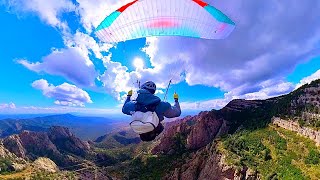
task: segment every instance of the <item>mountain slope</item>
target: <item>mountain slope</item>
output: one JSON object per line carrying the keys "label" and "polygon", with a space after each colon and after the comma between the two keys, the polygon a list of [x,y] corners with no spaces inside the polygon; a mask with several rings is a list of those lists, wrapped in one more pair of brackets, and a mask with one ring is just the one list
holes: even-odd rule
{"label": "mountain slope", "polygon": [[107,134],[103,136],[98,137],[95,141],[97,147],[108,149],[125,147],[126,146],[133,144],[137,144],[141,142],[139,135],[135,133],[132,129],[125,128],[118,132],[114,132]]}
{"label": "mountain slope", "polygon": [[[320,179],[320,149],[309,139],[302,137],[297,134],[271,124],[271,120],[279,117],[286,122],[293,122],[304,131],[306,126],[314,131],[318,131],[320,100],[320,79],[302,87],[286,95],[265,100],[233,100],[220,110],[215,110],[202,112],[195,116],[190,116],[165,124],[165,131],[154,143],[147,143],[139,142],[136,135],[131,130],[123,129],[100,137],[94,142],[90,142],[90,146],[76,137],[64,128],[58,128],[50,129],[45,132],[34,132],[24,131],[20,134],[7,137],[3,141],[3,145],[17,156],[29,159],[34,159],[40,156],[49,156],[61,167],[67,159],[67,165],[84,163],[84,166],[69,169],[83,172],[78,175],[83,179],[92,179],[98,174],[105,179],[168,179],[172,180],[189,179]],[[19,123],[12,127],[19,127]]]}
{"label": "mountain slope", "polygon": [[222,140],[220,144],[222,149],[227,151],[223,151],[229,164],[240,165],[244,165],[252,169],[253,172],[265,178],[290,179],[320,179],[320,152],[319,150],[312,141],[305,137],[300,136],[295,133],[271,125],[270,127],[249,132],[238,133]]}
{"label": "mountain slope", "polygon": [[[291,120],[312,128],[317,128],[316,124],[320,121],[318,117],[319,109],[320,79],[298,89],[286,95],[265,100],[233,100],[225,107],[220,110],[214,110],[207,112],[203,112],[196,116],[192,117],[187,117],[174,124],[168,128],[155,145],[151,146],[151,152],[158,156],[152,161],[160,161],[164,158],[176,158],[178,163],[169,162],[163,165],[157,163],[158,169],[163,169],[160,176],[165,176],[166,172],[170,171],[169,175],[164,179],[182,179],[186,178],[197,179],[221,179],[225,178],[229,179],[240,178],[248,179],[265,178],[286,179],[290,178],[307,179],[319,179],[320,165],[318,160],[320,151],[313,142],[305,138],[300,138],[296,134],[274,127],[268,127],[271,122],[272,117],[280,117]],[[147,177],[160,177],[159,175],[147,173],[142,176]],[[142,161],[151,167],[150,158],[147,158]],[[141,165],[141,169],[146,166]]]}
{"label": "mountain slope", "polygon": [[90,147],[88,143],[82,141],[76,137],[66,128],[55,126],[57,127],[51,127],[48,132],[38,132],[24,131],[17,135],[12,135],[2,140],[3,146],[18,157],[26,159],[34,160],[39,157],[48,157],[60,166],[66,166],[78,163],[77,157],[84,157],[89,154]]}
{"label": "mountain slope", "polygon": [[48,131],[51,126],[60,126],[67,127],[74,133],[79,137],[84,140],[95,139],[103,134],[104,134],[118,128],[120,126],[122,126],[121,122],[117,122],[107,118],[97,117],[80,117],[69,114],[65,114],[61,115],[55,115],[25,119],[8,119],[0,120],[0,136],[1,138],[9,136],[13,134],[18,134],[25,130],[37,132],[43,132]]}

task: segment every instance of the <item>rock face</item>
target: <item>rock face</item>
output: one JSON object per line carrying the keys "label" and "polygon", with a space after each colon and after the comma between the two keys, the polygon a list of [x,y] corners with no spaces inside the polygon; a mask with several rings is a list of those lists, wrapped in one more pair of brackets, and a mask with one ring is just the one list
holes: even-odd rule
{"label": "rock face", "polygon": [[320,131],[317,131],[313,129],[306,127],[301,127],[297,122],[288,120],[283,120],[277,117],[276,117],[272,119],[273,124],[277,125],[285,129],[296,132],[301,135],[307,137],[316,142],[317,146],[320,146]]}
{"label": "rock face", "polygon": [[299,126],[297,122],[283,120],[279,118],[270,119],[274,116],[283,117],[295,117],[307,114],[312,118],[307,122],[316,124],[320,116],[320,79],[298,89],[286,95],[265,100],[244,100],[240,99],[231,101],[227,106],[218,111],[203,112],[196,116],[192,117],[187,117],[175,123],[170,123],[165,132],[160,139],[158,144],[152,149],[152,153],[157,154],[172,154],[175,149],[183,144],[187,150],[190,150],[194,153],[180,166],[178,166],[164,178],[172,180],[187,179],[208,179],[212,180],[227,179],[259,179],[258,172],[252,170],[245,167],[235,167],[226,165],[223,155],[218,153],[214,144],[210,145],[217,136],[228,133],[232,134],[237,132],[243,128],[253,129],[266,127],[271,121],[279,126],[295,132],[314,140],[319,146],[320,142],[320,132],[309,128]]}
{"label": "rock face", "polygon": [[187,137],[187,144],[186,144],[188,149],[197,149],[206,145],[212,141],[212,139],[214,139],[218,133],[223,122],[222,119],[218,119],[213,112],[204,112],[200,114],[200,115],[196,120],[197,122],[192,126],[190,126],[190,132],[188,136]]}
{"label": "rock face", "polygon": [[48,157],[56,162],[57,164],[62,166],[68,164],[71,160],[67,154],[75,155],[77,156],[84,157],[87,153],[90,148],[89,144],[82,141],[71,133],[68,128],[60,127],[53,127],[47,132],[38,132],[24,131],[18,135],[12,135],[2,140],[4,147],[17,156],[21,158],[34,160],[40,157]]}
{"label": "rock face", "polygon": [[19,157],[24,158],[26,158],[26,153],[19,136],[17,135],[12,135],[2,141],[4,142],[2,142],[5,147],[7,147],[8,150],[13,153]]}
{"label": "rock face", "polygon": [[[36,132],[24,131],[18,136],[20,140],[26,154],[30,159],[34,159],[38,157],[39,156],[58,156],[59,152],[57,148],[52,142],[49,138],[47,133],[41,132]],[[12,149],[9,145],[7,147]]]}
{"label": "rock face", "polygon": [[192,154],[192,156],[180,167],[175,168],[175,170],[169,173],[162,179],[171,180],[179,180],[192,179],[197,180],[195,179],[203,180],[201,179],[219,180],[223,179],[227,180],[242,179],[258,179],[258,177],[255,173],[251,173],[251,170],[245,167],[244,167],[239,171],[233,166],[228,166],[224,161],[224,156],[216,151],[215,145],[208,144],[206,147]]}
{"label": "rock face", "polygon": [[230,129],[231,125],[237,128],[242,126],[241,121],[231,122],[230,119],[230,114],[239,114],[246,110],[259,108],[265,101],[259,100],[255,101],[251,101],[239,99],[235,99],[228,103],[222,110],[216,111],[215,110],[202,112],[197,115],[192,117],[188,116],[178,121],[168,123],[165,133],[161,137],[158,144],[152,149],[152,154],[158,154],[162,153],[165,154],[172,153],[172,149],[175,149],[178,140],[181,141],[188,150],[196,150],[207,145],[209,143],[217,136],[221,136],[228,133]]}
{"label": "rock face", "polygon": [[320,108],[320,84],[318,84],[312,87],[308,87],[304,89],[303,90],[303,94],[299,96],[298,100],[297,98],[297,103],[300,104],[310,104],[319,108]]}
{"label": "rock face", "polygon": [[223,123],[223,120],[217,117],[214,112],[202,112],[198,115],[193,117],[189,116],[181,120],[179,124],[172,125],[166,130],[164,134],[160,139],[159,144],[152,149],[152,153],[156,154],[163,153],[169,153],[170,150],[175,149],[177,135],[178,133],[183,140],[186,148],[189,149],[195,150],[205,146],[213,140],[219,132],[220,129]]}
{"label": "rock face", "polygon": [[58,149],[77,155],[81,156],[85,156],[86,152],[91,149],[89,144],[82,141],[71,133],[68,128],[61,127],[57,126],[52,126],[54,127],[51,127],[49,132],[48,133],[48,137],[57,148]]}
{"label": "rock face", "polygon": [[[13,171],[18,171],[22,170],[26,167],[27,163],[27,161],[25,161],[25,159],[17,157],[14,153],[10,152],[9,150],[5,148],[2,142],[0,142],[0,158],[3,159],[9,160],[11,163],[10,167],[9,168]],[[1,171],[2,171],[1,167],[0,170]]]}
{"label": "rock face", "polygon": [[37,159],[33,162],[33,164],[36,168],[47,172],[54,173],[58,171],[59,170],[57,166],[52,160],[51,160],[47,158],[41,157]]}
{"label": "rock face", "polygon": [[233,100],[227,104],[224,108],[224,110],[235,111],[241,111],[248,108],[256,108],[264,102],[260,100],[249,100],[239,99],[235,99]]}

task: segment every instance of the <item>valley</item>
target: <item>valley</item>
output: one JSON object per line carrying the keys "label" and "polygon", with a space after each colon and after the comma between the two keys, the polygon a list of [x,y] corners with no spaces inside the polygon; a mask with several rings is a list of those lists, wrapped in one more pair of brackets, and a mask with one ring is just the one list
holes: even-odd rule
{"label": "valley", "polygon": [[[165,131],[153,142],[141,142],[138,136],[130,129],[123,126],[115,130],[103,133],[94,140],[87,141],[71,131],[73,124],[68,124],[70,128],[59,126],[53,126],[41,117],[41,126],[37,126],[36,130],[30,123],[40,119],[35,118],[29,121],[25,120],[15,126],[10,123],[3,127],[14,127],[10,134],[3,133],[0,146],[1,178],[14,179],[23,179],[27,177],[33,179],[166,179],[170,180],[199,179],[313,179],[320,179],[320,149],[317,145],[318,122],[319,100],[309,94],[320,89],[320,79],[298,89],[286,95],[265,100],[233,100],[220,110],[205,111],[193,116],[188,116],[165,124]],[[54,122],[59,122],[61,117],[56,117]],[[42,167],[51,164],[49,169]],[[289,126],[284,126],[287,122]]]}

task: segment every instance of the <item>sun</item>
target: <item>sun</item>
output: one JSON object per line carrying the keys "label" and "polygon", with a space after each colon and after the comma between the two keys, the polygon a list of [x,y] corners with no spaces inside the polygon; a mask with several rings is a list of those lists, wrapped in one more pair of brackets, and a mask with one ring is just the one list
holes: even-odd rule
{"label": "sun", "polygon": [[143,59],[142,59],[138,57],[133,60],[133,65],[134,65],[136,69],[143,69],[144,65],[144,63]]}

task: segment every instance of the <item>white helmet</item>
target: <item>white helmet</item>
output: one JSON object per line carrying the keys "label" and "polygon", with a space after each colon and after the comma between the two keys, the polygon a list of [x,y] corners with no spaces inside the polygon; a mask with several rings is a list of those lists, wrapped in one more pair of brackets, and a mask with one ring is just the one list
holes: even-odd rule
{"label": "white helmet", "polygon": [[156,90],[156,84],[155,83],[151,81],[149,81],[145,82],[143,85],[142,83],[141,89],[145,89],[149,91],[150,93],[154,94]]}

